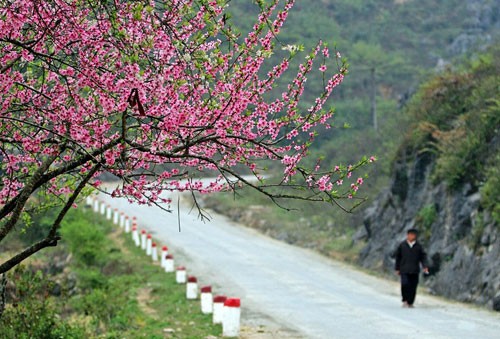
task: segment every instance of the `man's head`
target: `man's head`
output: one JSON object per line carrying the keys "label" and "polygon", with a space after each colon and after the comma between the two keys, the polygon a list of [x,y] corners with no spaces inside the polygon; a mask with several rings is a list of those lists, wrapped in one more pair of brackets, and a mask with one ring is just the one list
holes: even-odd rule
{"label": "man's head", "polygon": [[412,228],[407,231],[407,240],[410,242],[416,241],[417,240],[418,232],[416,229]]}

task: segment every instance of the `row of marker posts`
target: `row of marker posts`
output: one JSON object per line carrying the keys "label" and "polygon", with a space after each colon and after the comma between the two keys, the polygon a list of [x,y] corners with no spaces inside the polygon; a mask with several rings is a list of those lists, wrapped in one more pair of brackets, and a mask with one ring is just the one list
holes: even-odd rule
{"label": "row of marker posts", "polygon": [[[199,291],[197,278],[194,276],[188,276],[185,266],[180,266],[175,269],[173,256],[169,254],[167,246],[163,246],[161,250],[160,259],[160,265],[167,273],[171,273],[175,272],[176,283],[186,285],[186,298],[189,300],[198,300],[198,290],[200,294],[201,313],[206,314],[212,314],[213,324],[222,324],[223,332],[223,337],[237,337],[240,331],[241,303],[239,298],[228,298],[223,295],[219,295],[213,296],[211,286],[203,286]],[[139,233],[136,216],[132,218],[132,225],[130,218],[122,212],[117,209],[112,209],[110,205],[100,201],[91,197],[87,197],[86,204],[92,208],[94,212],[105,216],[107,220],[112,220],[114,224],[118,225],[123,229],[125,233],[132,233],[132,239],[135,245],[145,251],[147,255],[151,257],[153,262],[158,262],[158,249],[150,234],[143,230]]]}

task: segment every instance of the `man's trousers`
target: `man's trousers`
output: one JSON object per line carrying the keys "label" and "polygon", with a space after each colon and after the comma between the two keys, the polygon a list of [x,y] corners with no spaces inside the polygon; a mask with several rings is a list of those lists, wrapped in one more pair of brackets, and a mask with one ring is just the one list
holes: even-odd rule
{"label": "man's trousers", "polygon": [[419,280],[419,273],[415,274],[401,273],[401,285],[402,301],[407,302],[410,306],[414,303],[416,295],[417,287]]}

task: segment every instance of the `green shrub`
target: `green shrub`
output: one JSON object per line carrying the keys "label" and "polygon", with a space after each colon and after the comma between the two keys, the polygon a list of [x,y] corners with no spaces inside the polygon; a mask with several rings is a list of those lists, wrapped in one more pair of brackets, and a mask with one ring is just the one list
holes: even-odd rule
{"label": "green shrub", "polygon": [[99,267],[105,264],[106,251],[108,250],[108,241],[106,240],[105,233],[102,232],[102,225],[97,221],[94,225],[81,217],[82,212],[76,211],[74,213],[70,214],[63,224],[61,231],[63,240],[68,246],[71,252],[76,258],[78,262],[88,267],[95,266]]}
{"label": "green shrub", "polygon": [[478,187],[482,181],[487,180],[486,165],[492,157],[499,153],[494,141],[498,134],[498,127],[500,123],[500,100],[498,100],[498,83],[500,83],[500,47],[493,48],[473,62],[466,65],[459,71],[449,71],[432,79],[422,86],[408,107],[408,114],[412,117],[413,125],[407,138],[407,142],[416,153],[431,152],[436,155],[436,164],[433,175],[434,181],[445,181],[449,188],[458,188],[466,181]]}
{"label": "green shrub", "polygon": [[417,227],[421,229],[423,239],[427,241],[431,238],[431,228],[432,224],[436,221],[438,214],[436,208],[434,204],[428,204],[420,209],[416,217]]}
{"label": "green shrub", "polygon": [[416,219],[418,223],[420,223],[424,229],[429,229],[431,226],[435,221],[437,217],[437,212],[436,208],[434,204],[431,204],[424,206],[419,212]]}
{"label": "green shrub", "polygon": [[480,190],[481,194],[481,205],[487,210],[491,211],[493,217],[497,224],[500,225],[500,154],[497,154],[491,166],[488,168],[486,176],[487,179],[484,183]]}
{"label": "green shrub", "polygon": [[15,286],[15,296],[16,300],[11,301],[0,318],[1,338],[11,339],[27,339],[35,338],[39,339],[70,338],[83,338],[87,337],[85,329],[68,323],[58,315],[54,300],[50,297],[48,292],[51,288],[51,284],[41,271],[31,272],[20,265],[10,274],[8,278]]}

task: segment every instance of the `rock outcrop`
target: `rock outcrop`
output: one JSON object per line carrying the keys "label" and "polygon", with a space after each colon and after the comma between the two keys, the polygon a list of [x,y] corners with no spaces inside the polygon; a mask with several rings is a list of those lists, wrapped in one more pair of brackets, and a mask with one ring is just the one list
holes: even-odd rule
{"label": "rock outcrop", "polygon": [[364,267],[392,272],[394,264],[393,253],[398,243],[404,239],[407,229],[415,227],[420,230],[420,239],[428,253],[431,274],[423,283],[433,293],[457,300],[485,305],[500,311],[500,227],[493,219],[489,213],[481,208],[479,191],[469,183],[465,183],[455,190],[451,190],[443,183],[433,181],[431,173],[436,162],[432,153],[422,153],[408,154],[409,151],[403,151],[394,164],[392,180],[389,188],[383,192],[366,211],[364,224],[356,235],[355,241],[363,237],[367,244],[360,253],[359,262]]}

